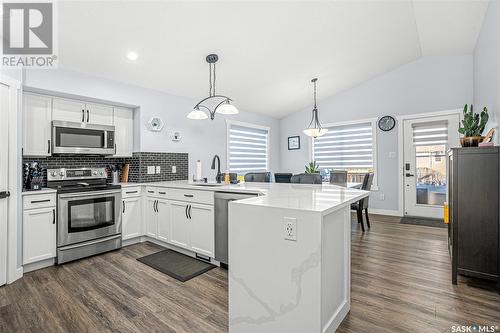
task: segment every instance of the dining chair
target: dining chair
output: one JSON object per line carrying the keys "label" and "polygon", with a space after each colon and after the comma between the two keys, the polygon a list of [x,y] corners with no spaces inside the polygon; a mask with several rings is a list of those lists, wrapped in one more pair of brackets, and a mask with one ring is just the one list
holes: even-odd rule
{"label": "dining chair", "polygon": [[347,186],[347,171],[343,170],[332,170],[330,174],[330,184],[337,185],[345,187]]}
{"label": "dining chair", "polygon": [[302,174],[293,175],[290,180],[291,183],[308,184],[322,184],[322,179],[320,174],[319,173],[315,173],[311,174],[301,173]]}
{"label": "dining chair", "polygon": [[244,175],[244,178],[245,182],[270,182],[271,180],[271,173],[269,172],[252,172]]}
{"label": "dining chair", "polygon": [[274,174],[275,182],[278,183],[290,183],[291,181],[292,173],[276,173]]}
{"label": "dining chair", "polygon": [[[357,213],[357,217],[358,221],[361,225],[362,230],[364,233],[365,229],[363,219],[363,210],[366,216],[367,227],[370,228],[369,216],[368,215],[369,196],[362,199],[355,203],[351,204],[351,210],[355,210]],[[363,182],[361,189],[363,190],[370,191],[373,180],[373,173],[366,173],[364,177]]]}

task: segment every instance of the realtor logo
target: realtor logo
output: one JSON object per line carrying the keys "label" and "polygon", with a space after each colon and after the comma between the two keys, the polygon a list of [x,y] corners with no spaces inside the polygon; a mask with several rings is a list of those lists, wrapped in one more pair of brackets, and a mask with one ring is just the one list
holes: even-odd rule
{"label": "realtor logo", "polygon": [[54,54],[54,12],[53,3],[46,2],[40,3],[21,3],[11,2],[2,4],[3,13],[2,32],[3,40],[2,44],[3,50],[2,67],[21,67],[40,68],[55,67],[55,62],[57,58]]}

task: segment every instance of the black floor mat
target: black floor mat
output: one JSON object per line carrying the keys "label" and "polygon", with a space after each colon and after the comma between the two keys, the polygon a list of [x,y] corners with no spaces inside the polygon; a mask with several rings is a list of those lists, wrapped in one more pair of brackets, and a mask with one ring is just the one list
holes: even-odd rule
{"label": "black floor mat", "polygon": [[137,259],[137,260],[170,276],[182,282],[187,281],[216,267],[215,265],[205,262],[169,249],[168,249],[143,257]]}
{"label": "black floor mat", "polygon": [[406,216],[402,218],[401,217],[400,223],[403,224],[417,225],[424,226],[436,227],[443,228],[447,228],[447,224],[445,224],[443,219],[437,219],[418,217],[414,217]]}

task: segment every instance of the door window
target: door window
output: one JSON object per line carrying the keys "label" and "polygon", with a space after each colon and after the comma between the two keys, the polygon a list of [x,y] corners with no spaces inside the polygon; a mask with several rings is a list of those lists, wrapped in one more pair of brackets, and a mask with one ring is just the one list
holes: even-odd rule
{"label": "door window", "polygon": [[72,147],[95,148],[100,148],[104,147],[104,131],[99,130],[83,129],[76,128],[56,127],[56,147]]}

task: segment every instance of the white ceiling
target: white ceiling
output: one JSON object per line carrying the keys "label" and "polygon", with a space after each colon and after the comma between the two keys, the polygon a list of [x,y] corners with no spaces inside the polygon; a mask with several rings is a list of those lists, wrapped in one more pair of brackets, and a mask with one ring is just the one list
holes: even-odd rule
{"label": "white ceiling", "polygon": [[[162,91],[198,100],[208,95],[208,67],[204,56],[213,52],[218,54],[220,59],[217,65],[217,91],[233,98],[238,109],[280,117],[311,106],[311,77],[319,77],[318,92],[320,100],[423,56],[434,55],[466,54],[472,52],[488,5],[486,1],[407,1],[199,1],[151,1],[77,1],[59,2],[59,41],[60,67]],[[131,50],[139,53],[139,60],[132,62],[127,60],[126,53]]]}

